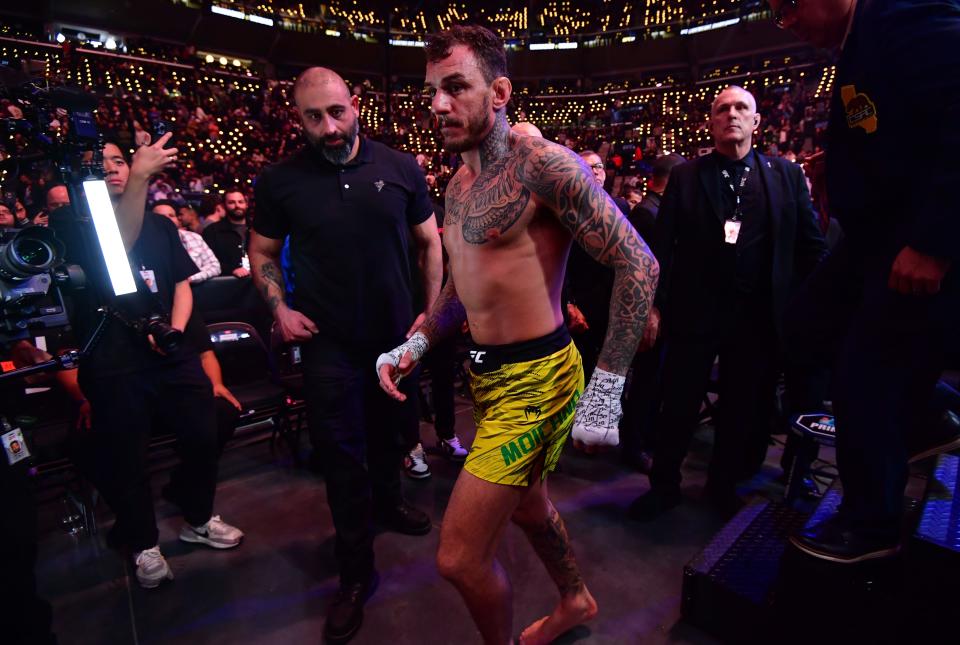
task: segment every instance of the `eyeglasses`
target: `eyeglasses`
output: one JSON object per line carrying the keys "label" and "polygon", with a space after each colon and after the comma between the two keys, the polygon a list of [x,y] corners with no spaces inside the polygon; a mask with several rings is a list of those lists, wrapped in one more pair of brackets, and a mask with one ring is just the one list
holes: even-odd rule
{"label": "eyeglasses", "polygon": [[800,0],[783,0],[779,8],[773,12],[773,19],[777,27],[781,29],[785,29],[792,18],[796,13],[799,7]]}

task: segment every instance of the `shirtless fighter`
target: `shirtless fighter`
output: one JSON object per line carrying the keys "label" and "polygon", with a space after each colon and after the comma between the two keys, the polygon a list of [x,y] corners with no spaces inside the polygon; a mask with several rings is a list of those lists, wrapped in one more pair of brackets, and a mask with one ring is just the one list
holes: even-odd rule
{"label": "shirtless fighter", "polygon": [[[553,613],[530,625],[521,635],[522,644],[547,643],[569,629],[594,617],[598,609],[579,572],[565,527],[547,494],[546,474],[555,468],[572,424],[574,439],[591,445],[616,444],[624,377],[643,333],[658,277],[658,263],[580,158],[567,149],[540,138],[512,134],[505,115],[511,92],[502,42],[492,32],[477,26],[456,26],[428,39],[426,79],[446,150],[461,153],[464,163],[447,187],[444,243],[450,259],[448,280],[427,322],[406,342],[377,361],[381,387],[394,398],[403,399],[395,384],[431,346],[459,328],[466,317],[475,343],[471,367],[477,431],[472,449],[456,484],[443,521],[437,562],[441,574],[457,586],[487,644],[512,643],[512,603],[510,582],[494,555],[508,519],[521,527],[559,590],[561,598]],[[559,302],[564,270],[572,239],[616,273],[609,329],[596,372],[584,390],[580,358],[564,326]]]}

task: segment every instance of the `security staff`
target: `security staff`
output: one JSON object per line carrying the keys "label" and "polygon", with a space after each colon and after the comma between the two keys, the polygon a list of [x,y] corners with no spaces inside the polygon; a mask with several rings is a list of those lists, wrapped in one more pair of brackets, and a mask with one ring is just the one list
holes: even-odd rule
{"label": "security staff", "polygon": [[797,282],[811,271],[825,251],[802,171],[796,164],[760,154],[752,149],[752,134],[761,122],[753,95],[733,85],[719,93],[712,104],[710,125],[716,148],[713,153],[674,167],[658,213],[653,249],[664,271],[649,328],[655,328],[662,312],[665,348],[662,376],[663,399],[656,431],[656,451],[650,476],[651,490],[634,502],[629,513],[638,520],[651,520],[680,502],[681,466],[695,429],[715,358],[719,356],[719,394],[721,402],[706,494],[723,512],[738,506],[734,484],[756,472],[765,457],[777,365],[778,321]]}
{"label": "security staff", "polygon": [[[308,144],[298,154],[263,171],[255,186],[257,209],[249,250],[255,282],[266,300],[284,340],[302,343],[306,403],[314,447],[320,454],[334,526],[341,586],[326,616],[325,635],[329,640],[346,641],[361,628],[364,603],[376,586],[371,519],[375,516],[389,529],[417,536],[431,531],[430,517],[403,501],[400,484],[401,429],[418,414],[410,399],[401,404],[382,395],[373,366],[380,352],[408,338],[421,322],[414,323],[409,255],[410,237],[417,244],[426,307],[435,301],[441,281],[441,245],[424,178],[414,159],[359,135],[359,97],[351,96],[343,79],[330,69],[312,68],[301,74],[294,87],[294,98]],[[280,258],[283,241],[288,236],[296,283],[292,296],[295,310],[285,303]]]}
{"label": "security staff", "polygon": [[[957,213],[960,168],[956,157],[960,144],[960,6],[955,0],[770,0],[776,22],[819,47],[841,47],[828,130],[826,178],[830,215],[841,223],[846,236],[804,287],[785,332],[794,359],[833,364],[832,395],[836,417],[838,467],[845,495],[839,513],[791,538],[794,546],[811,555],[841,564],[891,555],[898,550],[899,523],[909,460],[959,447],[957,434],[933,435],[946,427],[923,418],[947,355],[948,343],[960,324],[960,277],[954,264],[960,257],[960,217]],[[901,185],[906,174],[911,182],[908,199],[890,200],[888,187]],[[907,159],[892,160],[907,141],[912,152]]]}

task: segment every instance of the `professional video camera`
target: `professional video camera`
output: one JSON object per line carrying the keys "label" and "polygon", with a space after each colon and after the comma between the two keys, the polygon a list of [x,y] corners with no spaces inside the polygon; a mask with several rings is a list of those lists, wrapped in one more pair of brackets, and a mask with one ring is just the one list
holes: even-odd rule
{"label": "professional video camera", "polygon": [[[93,116],[99,99],[73,87],[50,88],[9,67],[0,66],[0,96],[15,99],[25,107],[23,119],[0,118],[0,132],[18,133],[28,140],[34,150],[28,154],[14,155],[0,160],[0,166],[12,180],[40,166],[53,164],[71,196],[67,226],[53,228],[31,227],[18,230],[0,230],[0,343],[27,338],[40,330],[67,326],[66,296],[72,291],[83,289],[90,291],[104,320],[116,320],[136,331],[146,344],[150,335],[163,351],[172,351],[178,346],[180,332],[170,327],[163,311],[157,311],[141,318],[129,319],[108,304],[112,297],[137,292],[136,282],[123,246],[112,205],[104,180],[102,154],[104,139]],[[63,125],[56,132],[49,129],[48,118],[56,110]],[[85,257],[84,267],[63,262],[70,255]],[[98,336],[94,334],[84,352],[89,352]]]}

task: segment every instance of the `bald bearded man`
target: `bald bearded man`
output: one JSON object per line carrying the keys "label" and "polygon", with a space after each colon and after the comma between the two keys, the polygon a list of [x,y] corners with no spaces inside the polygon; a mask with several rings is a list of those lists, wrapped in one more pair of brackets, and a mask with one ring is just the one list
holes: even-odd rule
{"label": "bald bearded man", "polygon": [[[416,244],[425,303],[433,303],[439,292],[441,276],[441,245],[425,180],[414,158],[359,135],[359,96],[351,95],[343,79],[330,69],[310,68],[299,76],[292,92],[308,145],[299,153],[264,170],[256,184],[257,209],[249,251],[254,280],[273,313],[284,341],[301,343],[311,439],[320,456],[335,530],[341,586],[326,616],[325,635],[328,641],[346,642],[361,628],[364,603],[376,587],[371,520],[376,517],[386,528],[415,536],[431,531],[430,517],[404,502],[400,488],[401,430],[404,424],[419,423],[415,403],[390,400],[379,393],[376,374],[370,368],[383,348],[407,339],[429,311],[421,313],[415,324],[408,246]],[[296,310],[287,305],[279,255],[288,235],[295,282],[293,294]]]}

